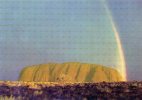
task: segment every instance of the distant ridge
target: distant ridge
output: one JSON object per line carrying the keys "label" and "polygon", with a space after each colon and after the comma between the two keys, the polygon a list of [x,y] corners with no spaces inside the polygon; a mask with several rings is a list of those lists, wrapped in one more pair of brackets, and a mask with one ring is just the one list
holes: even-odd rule
{"label": "distant ridge", "polygon": [[114,82],[123,81],[123,79],[119,73],[118,72],[118,71],[112,68],[106,67],[101,65],[93,64],[84,63],[74,62],[68,62],[64,63],[54,63],[42,64],[25,67],[21,72],[19,77],[19,81],[32,81],[39,82],[37,81],[44,82],[100,82],[104,81],[109,82]]}

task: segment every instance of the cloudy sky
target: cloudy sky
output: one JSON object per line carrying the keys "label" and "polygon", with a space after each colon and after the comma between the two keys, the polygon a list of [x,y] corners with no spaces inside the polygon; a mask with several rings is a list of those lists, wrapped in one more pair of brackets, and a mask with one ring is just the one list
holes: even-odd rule
{"label": "cloudy sky", "polygon": [[[112,16],[115,25],[119,33],[123,48],[126,60],[128,80],[141,80],[142,64],[141,62],[142,58],[142,40],[141,42],[142,34],[142,4],[141,0],[107,0],[107,2],[104,0],[0,0],[0,80],[15,80],[17,79],[21,69],[26,66],[37,64],[52,62],[68,62],[73,61],[91,63],[95,63],[113,67],[115,68],[119,66],[119,58],[117,45],[112,27],[108,16]],[[112,15],[109,15],[106,11],[104,5],[106,5],[110,11]]]}

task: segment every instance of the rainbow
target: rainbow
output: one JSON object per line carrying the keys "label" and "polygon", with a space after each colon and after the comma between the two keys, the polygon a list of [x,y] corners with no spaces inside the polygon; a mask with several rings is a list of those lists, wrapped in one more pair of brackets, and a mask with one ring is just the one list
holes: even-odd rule
{"label": "rainbow", "polygon": [[119,72],[120,72],[122,76],[124,81],[128,80],[127,79],[126,72],[126,66],[124,52],[122,46],[121,39],[120,39],[118,31],[114,22],[113,19],[112,15],[106,3],[106,0],[102,0],[103,4],[107,14],[110,21],[111,27],[112,25],[112,29],[114,33],[117,45],[118,49],[119,56],[118,60],[119,58],[119,63],[118,61],[119,65],[118,63],[119,67],[117,68]]}

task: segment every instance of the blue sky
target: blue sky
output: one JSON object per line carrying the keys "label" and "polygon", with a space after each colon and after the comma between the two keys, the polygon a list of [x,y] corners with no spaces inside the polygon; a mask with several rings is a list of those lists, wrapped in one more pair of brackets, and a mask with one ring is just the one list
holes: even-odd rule
{"label": "blue sky", "polygon": [[[99,0],[36,0],[0,0],[0,63],[0,67],[1,71],[0,75],[0,79],[5,80],[16,80],[21,69],[28,65],[38,64],[52,62],[65,62],[74,61],[101,64],[116,67],[116,62],[118,62],[117,46],[109,19],[107,14],[104,9],[102,5],[103,1]],[[106,4],[112,12],[113,18],[119,32],[122,42],[126,58],[128,77],[129,80],[139,80],[141,79],[140,75],[142,71],[141,63],[142,55],[142,41],[141,43],[142,31],[141,25],[142,19],[142,8],[141,6],[142,4],[140,0],[109,0]]]}
{"label": "blue sky", "polygon": [[109,5],[113,13],[113,18],[114,16],[115,21],[117,24],[119,32],[123,45],[123,47],[125,51],[126,61],[127,67],[128,79],[131,80],[141,80],[142,66],[142,40],[141,42],[142,36],[142,1],[140,0],[118,0],[112,1],[114,0],[109,0]]}

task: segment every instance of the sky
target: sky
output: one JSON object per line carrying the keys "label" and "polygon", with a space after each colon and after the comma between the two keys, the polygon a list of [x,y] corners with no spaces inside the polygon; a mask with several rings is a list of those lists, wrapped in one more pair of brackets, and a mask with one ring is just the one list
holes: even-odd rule
{"label": "sky", "polygon": [[[110,15],[113,19],[113,22],[119,34],[123,49],[126,61],[127,73],[128,80],[141,80],[142,65],[141,61],[142,57],[142,40],[141,42],[142,34],[142,30],[141,26],[142,18],[142,4],[141,0],[108,0],[104,2],[106,0],[0,0],[0,80],[17,80],[20,72],[25,66],[53,62],[61,63],[64,62],[75,62],[94,63],[112,67],[119,70],[120,57],[115,36],[112,27],[109,17]],[[112,15],[108,14],[105,9],[104,4],[107,6]]]}
{"label": "sky", "polygon": [[142,22],[142,1],[140,0],[118,0],[112,1],[114,0],[109,0],[109,8],[110,6],[112,13],[113,11],[113,19],[114,17],[116,24],[117,22],[117,27],[119,31],[120,37],[123,44],[124,51],[126,60],[127,70],[127,76],[129,80],[142,80],[141,76],[142,70],[142,52],[141,54],[142,48],[142,40],[141,42],[142,34]]}

